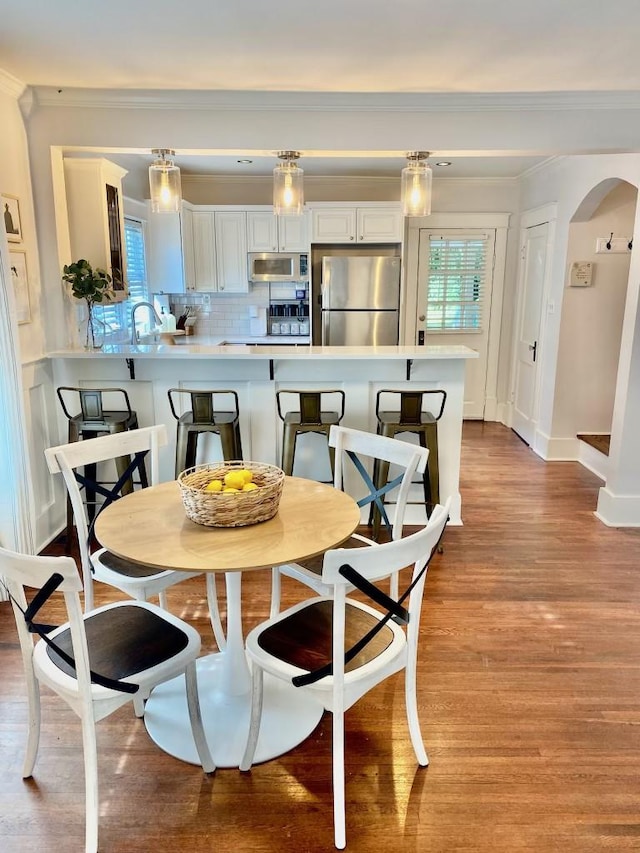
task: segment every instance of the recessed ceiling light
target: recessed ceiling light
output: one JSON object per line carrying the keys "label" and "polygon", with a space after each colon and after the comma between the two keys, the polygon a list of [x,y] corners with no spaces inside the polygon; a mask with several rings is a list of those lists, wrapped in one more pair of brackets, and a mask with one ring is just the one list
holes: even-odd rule
{"label": "recessed ceiling light", "polygon": [[452,165],[452,161],[441,161],[435,163],[436,166],[445,167]]}
{"label": "recessed ceiling light", "polygon": [[240,159],[236,161],[239,164],[251,164],[254,162],[250,159]]}

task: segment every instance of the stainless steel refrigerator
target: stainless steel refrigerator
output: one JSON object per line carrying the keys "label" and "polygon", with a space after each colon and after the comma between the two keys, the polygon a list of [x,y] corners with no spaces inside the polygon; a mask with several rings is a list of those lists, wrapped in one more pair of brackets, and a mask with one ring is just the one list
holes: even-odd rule
{"label": "stainless steel refrigerator", "polygon": [[321,309],[322,346],[385,346],[398,344],[399,327],[400,277],[400,258],[389,256],[330,256],[322,258]]}

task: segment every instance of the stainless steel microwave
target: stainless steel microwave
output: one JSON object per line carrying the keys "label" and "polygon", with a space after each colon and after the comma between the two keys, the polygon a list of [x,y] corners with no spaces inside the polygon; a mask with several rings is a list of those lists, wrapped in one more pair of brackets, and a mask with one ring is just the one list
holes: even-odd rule
{"label": "stainless steel microwave", "polygon": [[283,253],[266,252],[262,253],[249,253],[249,280],[255,282],[296,282],[309,280],[308,257],[307,253]]}

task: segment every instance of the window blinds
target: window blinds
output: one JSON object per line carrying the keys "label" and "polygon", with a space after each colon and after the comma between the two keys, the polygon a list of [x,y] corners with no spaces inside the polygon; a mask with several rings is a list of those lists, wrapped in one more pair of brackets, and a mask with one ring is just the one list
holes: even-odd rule
{"label": "window blinds", "polygon": [[128,300],[122,303],[102,303],[102,319],[107,328],[105,333],[113,339],[129,333],[130,315],[131,307],[138,302],[148,300],[148,294],[145,255],[144,230],[142,221],[125,217],[124,224],[128,296]]}
{"label": "window blinds", "polygon": [[483,305],[487,274],[487,252],[489,241],[487,234],[459,235],[429,234],[429,266],[427,288],[427,306],[426,329],[433,332],[446,331],[480,332],[483,327]]}
{"label": "window blinds", "polygon": [[127,275],[129,294],[129,299],[132,304],[148,299],[145,255],[144,232],[142,222],[125,217],[125,242],[127,265]]}

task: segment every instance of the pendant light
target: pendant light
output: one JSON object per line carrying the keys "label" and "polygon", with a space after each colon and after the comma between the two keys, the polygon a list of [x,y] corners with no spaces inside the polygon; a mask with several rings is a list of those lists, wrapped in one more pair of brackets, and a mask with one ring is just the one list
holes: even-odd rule
{"label": "pendant light", "polygon": [[407,152],[408,165],[402,170],[401,195],[404,216],[426,216],[431,214],[432,180],[432,169],[426,162],[431,152],[423,151]]}
{"label": "pendant light", "polygon": [[152,213],[179,212],[181,208],[181,186],[180,169],[176,166],[171,158],[175,155],[175,151],[170,149],[152,149],[152,152],[157,158],[149,168],[149,177]]}
{"label": "pendant light", "polygon": [[300,153],[295,151],[281,151],[277,155],[283,162],[274,168],[273,177],[273,201],[274,215],[295,215],[302,214],[304,202],[303,177],[303,170],[298,167],[295,161],[300,158]]}

